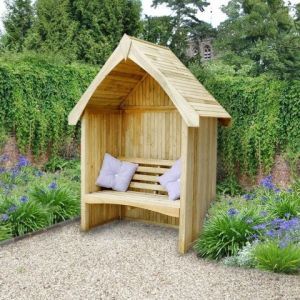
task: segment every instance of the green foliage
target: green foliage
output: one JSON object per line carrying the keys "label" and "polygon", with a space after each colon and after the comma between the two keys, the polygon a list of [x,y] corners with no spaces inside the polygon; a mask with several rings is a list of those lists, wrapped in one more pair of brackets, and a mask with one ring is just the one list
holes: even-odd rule
{"label": "green foliage", "polygon": [[[216,259],[220,259],[227,256],[235,255],[247,242],[255,232],[255,231],[252,227],[260,222],[261,218],[255,209],[250,210],[246,210],[239,212],[237,210],[235,215],[231,214],[232,210],[230,209],[226,212],[220,210],[209,218],[204,225],[202,232],[194,248],[200,256]],[[245,220],[251,219],[251,223],[249,223]]]}
{"label": "green foliage", "polygon": [[283,192],[278,195],[272,197],[276,198],[277,196],[276,201],[270,201],[267,208],[268,212],[274,216],[274,217],[281,218],[290,218],[295,217],[299,215],[300,217],[300,195],[290,192]]}
{"label": "green foliage", "polygon": [[300,270],[300,247],[294,244],[290,244],[285,247],[279,247],[277,241],[269,241],[269,242],[258,244],[254,249],[253,253],[255,257],[257,267],[261,269],[266,270],[277,272],[288,273],[294,273]]}
{"label": "green foliage", "polygon": [[203,38],[211,37],[215,36],[216,32],[211,25],[199,19],[199,13],[203,12],[205,8],[210,4],[206,1],[200,1],[190,0],[186,1],[178,0],[154,0],[153,5],[155,8],[163,4],[167,5],[174,13],[174,16],[152,17],[146,17],[146,21],[144,23],[144,28],[143,37],[153,42],[169,46],[178,57],[184,62],[188,62],[189,59],[186,54],[186,50],[188,47],[188,41],[191,40],[197,45]]}
{"label": "green foliage", "polygon": [[237,178],[231,177],[229,177],[227,178],[219,183],[218,182],[217,189],[218,194],[234,196],[234,195],[238,195],[242,193],[243,191],[242,187],[239,184],[236,179]]}
{"label": "green foliage", "polygon": [[221,24],[218,29],[218,37],[216,42],[216,46],[222,54],[222,59],[233,66],[237,69],[246,64],[251,64],[250,74],[255,75],[263,73],[270,73],[280,78],[300,79],[300,74],[299,70],[300,64],[300,41],[299,30],[297,33],[297,24],[289,13],[289,9],[283,0],[272,1],[264,0],[231,0],[227,5],[223,7],[223,12],[227,13],[228,19]]}
{"label": "green foliage", "polygon": [[7,13],[4,19],[4,24],[6,32],[3,46],[9,50],[18,51],[18,52],[23,50],[25,40],[28,34],[33,22],[34,14],[33,9],[31,5],[31,0],[4,0],[7,8]]}
{"label": "green foliage", "polygon": [[48,216],[51,224],[60,222],[68,219],[78,215],[79,213],[79,201],[72,193],[68,188],[60,188],[56,187],[51,189],[51,184],[49,188],[39,186],[34,188],[30,195],[34,201],[40,204],[47,209]]}
{"label": "green foliage", "polygon": [[0,224],[0,241],[6,240],[10,238],[12,236],[11,234],[11,230],[9,226],[8,225]]}
{"label": "green foliage", "polygon": [[[49,225],[48,216],[48,212],[38,203],[32,201],[28,201],[28,202],[17,206],[17,203],[15,204],[17,207],[16,210],[10,213],[8,224],[11,226],[12,233],[14,236],[18,236],[41,229]],[[14,203],[10,204],[14,206]]]}
{"label": "green foliage", "polygon": [[124,33],[131,35],[138,35],[141,30],[140,16],[141,12],[141,2],[138,0],[92,0],[88,1],[78,0],[37,0],[35,5],[36,17],[25,43],[27,49],[44,53],[58,53],[64,56],[70,61],[76,60],[94,64],[103,64],[106,60],[121,38]]}
{"label": "green foliage", "polygon": [[217,62],[203,66],[196,64],[189,65],[193,73],[220,102],[230,114],[233,119],[232,126],[228,128],[221,127],[219,131],[219,152],[221,166],[225,169],[227,176],[235,176],[238,174],[256,175],[258,171],[268,173],[273,165],[276,152],[289,153],[289,157],[294,158],[299,157],[300,149],[300,140],[298,132],[300,125],[300,117],[298,108],[300,104],[300,88],[299,81],[295,80],[287,81],[280,81],[266,76],[250,77],[235,71],[230,67]]}
{"label": "green foliage", "polygon": [[255,258],[253,254],[253,251],[254,247],[258,244],[255,242],[251,243],[247,242],[245,246],[241,249],[238,252],[235,256],[229,256],[223,259],[223,263],[228,266],[235,266],[247,268],[255,267]]}
{"label": "green foliage", "polygon": [[62,153],[67,157],[75,156],[71,148],[78,141],[79,131],[79,127],[72,127],[67,125],[67,116],[96,73],[96,69],[87,65],[71,64],[71,65],[56,63],[52,57],[48,58],[30,54],[19,56],[14,56],[10,55],[9,59],[4,55],[0,61],[0,118],[7,133],[15,134],[19,148],[23,153],[31,149],[36,156],[47,152],[51,155],[56,155]]}

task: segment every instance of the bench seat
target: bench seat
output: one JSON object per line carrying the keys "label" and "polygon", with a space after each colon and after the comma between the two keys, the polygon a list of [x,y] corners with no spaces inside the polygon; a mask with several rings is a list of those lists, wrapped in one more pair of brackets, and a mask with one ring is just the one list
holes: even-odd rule
{"label": "bench seat", "polygon": [[164,214],[170,216],[175,217],[179,217],[180,205],[180,200],[173,201],[169,200],[167,195],[163,195],[147,193],[131,191],[123,192],[118,192],[110,190],[103,190],[103,191],[86,194],[84,196],[84,202],[88,204],[110,204],[123,205],[135,207],[149,210]]}

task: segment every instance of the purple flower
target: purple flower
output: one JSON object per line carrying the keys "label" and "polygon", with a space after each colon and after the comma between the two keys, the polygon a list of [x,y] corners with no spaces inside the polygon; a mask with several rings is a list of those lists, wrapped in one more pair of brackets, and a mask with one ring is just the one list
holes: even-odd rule
{"label": "purple flower", "polygon": [[24,196],[20,197],[19,201],[22,203],[24,203],[28,202],[28,197],[27,196]]}
{"label": "purple flower", "polygon": [[229,216],[233,216],[239,213],[238,212],[235,208],[230,208],[227,212],[227,213]]}
{"label": "purple flower", "polygon": [[254,226],[253,225],[252,229],[257,230],[262,230],[266,228],[266,224],[259,224]]}
{"label": "purple flower", "polygon": [[56,182],[54,182],[50,183],[51,184],[47,187],[52,190],[58,189],[57,188],[58,186]]}
{"label": "purple flower", "polygon": [[26,157],[22,156],[20,156],[17,164],[17,167],[21,168],[29,165],[29,162]]}
{"label": "purple flower", "polygon": [[5,168],[4,167],[0,167],[0,174],[6,173],[5,172]]}
{"label": "purple flower", "polygon": [[270,175],[264,178],[260,181],[260,185],[269,190],[273,190],[275,187],[273,183],[272,182],[272,176]]}
{"label": "purple flower", "polygon": [[8,208],[8,212],[10,213],[13,212],[17,210],[17,206],[14,204],[13,204]]}
{"label": "purple flower", "polygon": [[259,235],[258,237],[258,234],[253,234],[252,233],[251,238],[255,240],[258,239]]}
{"label": "purple flower", "polygon": [[260,214],[260,216],[265,217],[269,214],[265,211],[261,211]]}
{"label": "purple flower", "polygon": [[9,158],[10,157],[6,154],[5,154],[1,156],[0,157],[0,162],[6,162]]}
{"label": "purple flower", "polygon": [[283,240],[281,241],[280,241],[278,245],[280,249],[281,247],[281,249],[287,247],[288,246],[288,242],[284,240]]}
{"label": "purple flower", "polygon": [[267,236],[271,237],[275,237],[276,235],[276,231],[272,229],[270,231],[269,229],[266,233]]}
{"label": "purple flower", "polygon": [[9,217],[8,214],[2,214],[1,217],[1,219],[3,222],[8,221]]}
{"label": "purple flower", "polygon": [[43,172],[39,170],[35,173],[36,178],[37,177],[42,177],[43,176]]}
{"label": "purple flower", "polygon": [[277,188],[273,191],[276,193],[280,193],[281,190],[278,188]]}
{"label": "purple flower", "polygon": [[245,194],[244,196],[243,194],[243,198],[246,200],[252,200],[253,199],[253,195],[249,194]]}

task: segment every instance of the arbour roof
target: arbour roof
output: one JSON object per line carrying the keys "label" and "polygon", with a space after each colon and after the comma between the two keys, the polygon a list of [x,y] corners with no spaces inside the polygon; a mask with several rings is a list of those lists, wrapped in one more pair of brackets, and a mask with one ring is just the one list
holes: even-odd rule
{"label": "arbour roof", "polygon": [[[230,123],[231,117],[226,111],[174,54],[169,48],[157,45],[131,37],[124,35],[117,47],[80,99],[69,115],[69,124],[74,125],[78,122],[86,106],[91,104],[109,106],[119,106],[125,98],[144,77],[147,73],[156,80],[166,92],[188,126],[193,127],[199,127],[199,116],[218,118],[225,126]],[[115,89],[111,88],[115,85]]]}

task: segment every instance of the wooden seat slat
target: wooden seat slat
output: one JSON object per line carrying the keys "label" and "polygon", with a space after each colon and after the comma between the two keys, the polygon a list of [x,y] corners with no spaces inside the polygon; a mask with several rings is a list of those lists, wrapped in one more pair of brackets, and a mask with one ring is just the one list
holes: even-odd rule
{"label": "wooden seat slat", "polygon": [[162,166],[171,167],[174,163],[174,161],[170,160],[153,159],[135,158],[121,157],[117,157],[121,160],[130,162],[139,164],[148,165]]}
{"label": "wooden seat slat", "polygon": [[144,175],[138,174],[136,174],[134,175],[132,180],[134,181],[138,180],[137,181],[141,180],[140,181],[154,182],[158,182],[158,176]]}
{"label": "wooden seat slat", "polygon": [[112,191],[104,190],[106,191],[97,192],[89,194],[84,195],[84,199],[85,203],[90,204],[110,204],[123,205],[135,207],[149,210],[161,213],[166,215],[175,217],[179,217],[180,205],[180,200],[173,201],[169,200],[166,195],[158,195],[146,193],[129,191],[125,192],[120,192]]}
{"label": "wooden seat slat", "polygon": [[153,184],[138,182],[131,182],[129,186],[129,188],[143,189],[155,191],[160,191],[164,192],[166,191],[161,185],[157,184]]}
{"label": "wooden seat slat", "polygon": [[165,173],[169,168],[165,168],[153,167],[147,167],[139,166],[137,170],[137,172],[144,173],[161,174]]}

